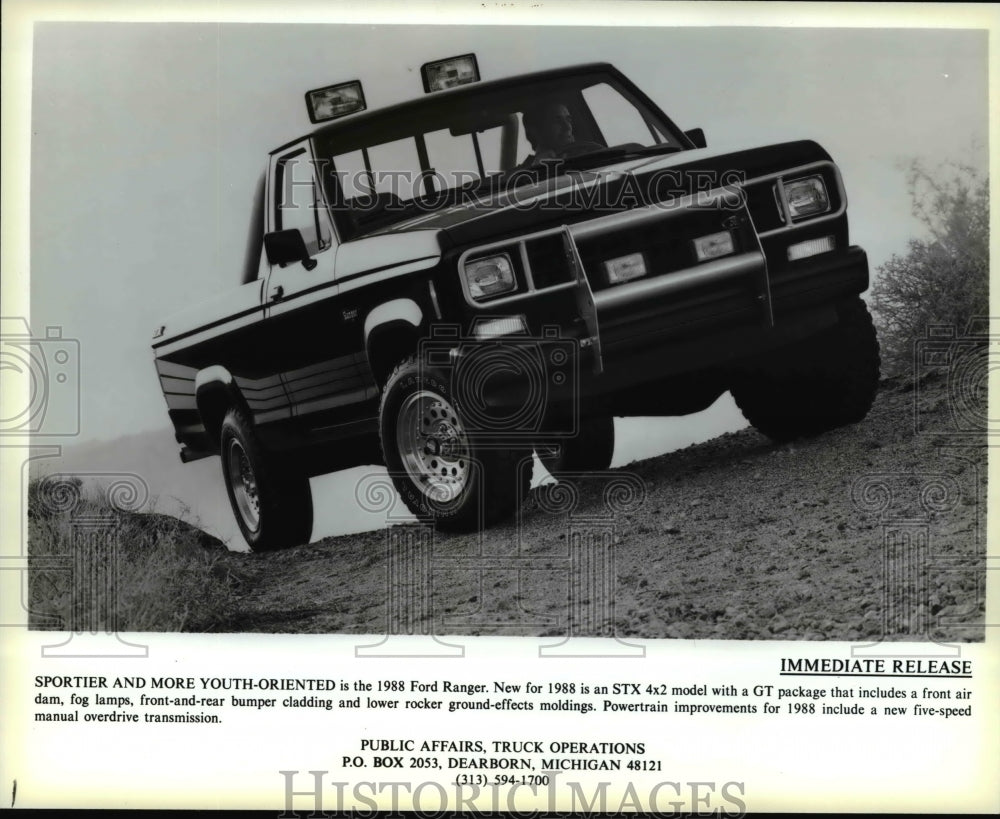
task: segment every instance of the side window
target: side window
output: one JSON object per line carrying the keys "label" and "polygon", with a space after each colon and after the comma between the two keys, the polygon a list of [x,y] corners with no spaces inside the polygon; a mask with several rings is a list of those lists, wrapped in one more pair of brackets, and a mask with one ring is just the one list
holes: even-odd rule
{"label": "side window", "polygon": [[319,201],[317,185],[308,153],[303,150],[282,158],[277,165],[276,182],[276,230],[299,229],[303,237],[308,253],[313,255],[332,246],[332,233],[326,214]]}

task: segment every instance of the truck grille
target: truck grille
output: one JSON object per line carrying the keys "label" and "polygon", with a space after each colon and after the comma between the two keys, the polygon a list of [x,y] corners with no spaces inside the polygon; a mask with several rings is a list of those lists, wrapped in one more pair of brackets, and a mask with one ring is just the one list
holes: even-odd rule
{"label": "truck grille", "polygon": [[754,184],[747,184],[744,189],[747,199],[747,206],[758,232],[764,232],[774,230],[784,225],[775,200],[773,180]]}
{"label": "truck grille", "polygon": [[577,244],[581,259],[592,288],[595,292],[614,286],[608,283],[604,270],[604,262],[633,253],[644,253],[648,276],[658,276],[693,267],[699,263],[692,243],[693,239],[727,230],[734,236],[734,254],[757,246],[747,219],[743,219],[736,225],[732,225],[732,217],[743,212],[717,209],[691,209],[686,213],[677,217],[643,224],[636,228],[625,226],[620,230],[591,238],[578,240]]}

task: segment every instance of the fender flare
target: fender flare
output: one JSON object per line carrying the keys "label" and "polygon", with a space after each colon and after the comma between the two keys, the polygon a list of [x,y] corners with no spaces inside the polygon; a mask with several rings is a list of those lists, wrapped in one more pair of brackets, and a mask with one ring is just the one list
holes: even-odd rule
{"label": "fender flare", "polygon": [[217,384],[221,384],[228,388],[233,386],[233,377],[229,371],[224,367],[220,365],[212,365],[198,371],[195,377],[195,383],[194,387],[196,396],[206,387]]}
{"label": "fender flare", "polygon": [[371,334],[378,327],[384,325],[401,321],[409,324],[415,329],[420,327],[424,320],[423,312],[418,304],[410,298],[397,298],[381,304],[372,309],[366,316],[364,324],[364,343],[367,350]]}
{"label": "fender flare", "polygon": [[[364,349],[369,369],[377,384],[381,386],[395,364],[404,355],[412,353],[419,338],[420,328],[424,322],[424,313],[418,304],[410,298],[397,298],[377,306],[367,314],[364,325]],[[378,342],[380,338],[384,343]]]}
{"label": "fender flare", "polygon": [[195,398],[197,407],[208,438],[217,445],[221,423],[228,407],[240,407],[247,411],[246,403],[231,373],[222,365],[213,365],[198,371],[195,378]]}

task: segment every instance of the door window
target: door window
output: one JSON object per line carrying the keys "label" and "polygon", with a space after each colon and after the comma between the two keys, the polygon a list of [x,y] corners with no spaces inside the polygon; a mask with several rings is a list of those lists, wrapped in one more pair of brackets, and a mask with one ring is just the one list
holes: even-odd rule
{"label": "door window", "polygon": [[332,231],[326,214],[318,195],[318,188],[312,162],[308,153],[303,149],[280,159],[276,171],[276,230],[300,229],[309,256],[314,255],[332,245]]}

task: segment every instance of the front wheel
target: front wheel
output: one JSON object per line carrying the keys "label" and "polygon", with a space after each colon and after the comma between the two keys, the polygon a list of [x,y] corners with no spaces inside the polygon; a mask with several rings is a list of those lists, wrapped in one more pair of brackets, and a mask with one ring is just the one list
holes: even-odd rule
{"label": "front wheel", "polygon": [[235,518],[251,550],[255,552],[276,550],[308,542],[311,536],[313,521],[313,506],[308,478],[281,467],[273,455],[265,450],[258,441],[254,429],[242,411],[231,408],[223,421],[220,439],[223,477]]}
{"label": "front wheel", "polygon": [[396,367],[384,387],[380,411],[380,436],[385,464],[404,503],[418,518],[434,520],[439,529],[459,531],[477,530],[511,514],[525,497],[530,487],[532,462],[530,451],[522,447],[486,446],[474,440],[463,413],[454,398],[446,371],[420,363],[416,357],[410,357]]}
{"label": "front wheel", "polygon": [[880,373],[879,347],[871,316],[863,300],[855,298],[838,306],[839,324],[799,349],[784,362],[762,371],[743,373],[731,389],[734,398],[748,422],[778,443],[816,434],[862,420],[871,408],[877,391]]}
{"label": "front wheel", "polygon": [[582,418],[577,436],[557,442],[547,442],[535,448],[540,461],[553,476],[557,476],[561,473],[595,471],[609,469],[613,456],[615,443],[614,422],[610,414]]}

